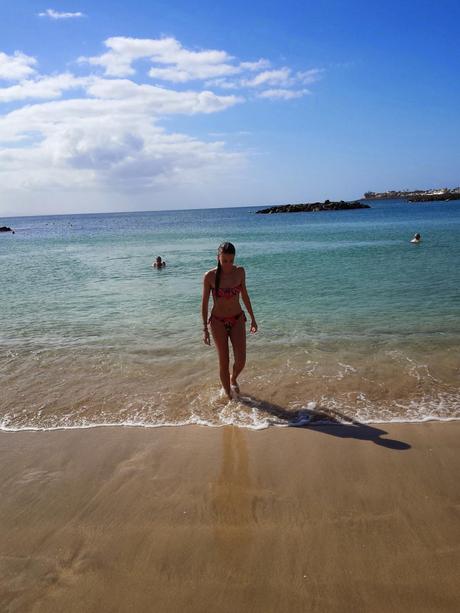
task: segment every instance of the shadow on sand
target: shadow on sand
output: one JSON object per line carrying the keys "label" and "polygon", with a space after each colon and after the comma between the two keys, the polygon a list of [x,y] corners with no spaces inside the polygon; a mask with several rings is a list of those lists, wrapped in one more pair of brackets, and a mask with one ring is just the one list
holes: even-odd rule
{"label": "shadow on sand", "polygon": [[412,448],[408,443],[392,439],[384,439],[380,436],[387,434],[386,430],[362,423],[347,416],[334,409],[309,408],[293,411],[289,411],[278,405],[245,394],[239,397],[239,402],[252,409],[268,413],[283,421],[290,427],[305,428],[313,429],[322,433],[343,438],[353,438],[361,440],[367,440],[384,447],[395,450],[406,450]]}

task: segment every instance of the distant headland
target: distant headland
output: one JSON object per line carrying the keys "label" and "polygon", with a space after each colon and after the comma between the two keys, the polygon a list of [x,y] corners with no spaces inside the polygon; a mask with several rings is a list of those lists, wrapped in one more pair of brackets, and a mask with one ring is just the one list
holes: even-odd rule
{"label": "distant headland", "polygon": [[417,190],[411,191],[407,190],[397,191],[375,192],[368,191],[364,194],[364,198],[373,200],[382,199],[404,199],[410,202],[446,201],[455,200],[460,200],[460,187],[450,189],[448,188],[442,188],[427,190]]}
{"label": "distant headland", "polygon": [[372,208],[368,205],[362,203],[358,200],[350,202],[340,201],[332,202],[334,201],[326,200],[324,202],[320,202],[299,204],[290,204],[274,206],[256,211],[256,213],[261,214],[287,213],[306,212],[328,211],[333,210],[348,210],[353,209]]}

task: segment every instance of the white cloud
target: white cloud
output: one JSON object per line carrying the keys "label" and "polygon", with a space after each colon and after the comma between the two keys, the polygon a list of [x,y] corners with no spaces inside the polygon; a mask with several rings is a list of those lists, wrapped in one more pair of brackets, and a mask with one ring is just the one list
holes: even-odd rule
{"label": "white cloud", "polygon": [[233,58],[224,51],[210,50],[194,52],[185,50],[175,38],[167,37],[156,39],[139,39],[124,37],[113,37],[107,39],[104,44],[110,50],[102,55],[87,58],[83,57],[79,58],[79,62],[88,62],[92,65],[103,67],[107,76],[129,76],[135,73],[132,63],[137,60],[149,58],[150,62],[165,65],[175,65],[178,75],[175,81],[184,81],[183,76],[179,73],[189,70],[191,75],[196,74],[210,66],[216,67],[221,66],[224,74],[234,70],[227,62]]}
{"label": "white cloud", "polygon": [[242,82],[242,86],[243,85],[250,87],[256,87],[260,85],[290,85],[293,81],[290,75],[291,73],[291,69],[284,67],[276,70],[263,71],[251,79],[248,79]]}
{"label": "white cloud", "polygon": [[129,76],[136,73],[132,63],[144,59],[153,65],[147,73],[153,78],[176,83],[183,83],[194,80],[202,80],[239,74],[245,71],[251,72],[267,68],[271,63],[263,58],[253,62],[234,63],[235,58],[223,50],[206,50],[192,51],[184,48],[179,41],[172,37],[165,37],[157,39],[140,39],[125,37],[113,37],[107,39],[104,44],[110,50],[100,56],[86,57],[80,57],[79,61],[102,67],[107,76]]}
{"label": "white cloud", "polygon": [[[161,117],[175,113],[189,114],[218,112],[241,101],[237,96],[219,96],[209,91],[174,91],[147,84],[137,84],[127,79],[76,78],[67,82],[57,77],[56,88],[77,85],[85,89],[86,97],[33,104],[11,111],[0,119],[0,175],[3,187],[30,189],[40,188],[83,189],[98,187],[112,190],[145,189],[197,179],[204,170],[216,172],[220,169],[242,162],[244,155],[225,151],[224,143],[206,143],[183,134],[167,133],[158,123]],[[22,87],[33,87],[30,83]]]}
{"label": "white cloud", "polygon": [[14,81],[29,77],[36,72],[34,67],[37,63],[37,60],[33,57],[27,55],[19,51],[15,51],[13,55],[8,55],[4,52],[0,52],[0,79]]}
{"label": "white cloud", "polygon": [[[250,78],[231,79],[221,78],[214,79],[206,81],[206,85],[210,87],[217,87],[225,89],[260,88],[260,87],[275,86],[286,88],[294,87],[300,85],[313,83],[319,80],[324,73],[324,69],[316,68],[304,71],[293,72],[289,67],[284,67],[279,69],[264,70]],[[288,99],[302,95],[297,93],[296,95],[287,96],[278,96]],[[267,64],[260,63],[260,67]],[[303,90],[304,94],[307,91]]]}
{"label": "white cloud", "polygon": [[236,81],[223,78],[216,78],[214,79],[206,80],[204,84],[207,87],[216,87],[222,89],[230,89],[234,90],[237,89],[241,89],[240,84]]}
{"label": "white cloud", "polygon": [[63,73],[55,76],[42,76],[32,80],[23,80],[18,84],[4,88],[0,88],[0,102],[8,102],[29,99],[43,99],[47,100],[60,97],[64,91],[84,86],[92,81],[92,77],[76,77],[69,73]]}
{"label": "white cloud", "polygon": [[[161,120],[176,114],[187,115],[218,113],[254,98],[254,94],[259,97],[286,100],[304,95],[309,91],[298,86],[318,79],[319,69],[294,73],[289,67],[273,68],[267,59],[241,62],[223,50],[186,50],[175,38],[143,39],[113,37],[104,41],[108,51],[100,56],[79,59],[89,66],[88,74],[78,76],[68,72],[57,74],[37,74],[36,59],[18,51],[12,56],[0,52],[0,76],[16,82],[0,89],[0,103],[14,103],[16,108],[0,115],[0,181],[6,193],[28,193],[32,199],[35,189],[46,190],[50,195],[56,192],[119,194],[135,191],[147,194],[160,190],[183,189],[193,184],[197,190],[206,183],[242,167],[246,159],[246,151],[230,151],[224,141],[208,142],[166,129]],[[143,61],[147,63],[141,76],[134,80],[134,62]],[[179,83],[180,87],[164,86],[144,81],[150,77],[170,83]],[[215,93],[213,86],[239,91]],[[93,70],[93,66],[103,67],[105,75]],[[184,84],[193,80],[199,82],[184,89]]]}
{"label": "white cloud", "polygon": [[253,62],[240,62],[239,67],[243,70],[255,71],[265,69],[269,67],[271,62],[267,60],[262,58],[257,61]]}
{"label": "white cloud", "polygon": [[287,67],[282,67],[284,68],[273,70],[269,70],[261,72],[251,79],[243,81],[241,84],[249,87],[265,86],[270,85],[275,86],[275,85],[287,87],[294,86],[300,83],[303,84],[308,84],[316,82],[321,78],[324,69],[312,69],[305,71],[300,71],[293,73],[291,69]]}
{"label": "white cloud", "polygon": [[277,99],[288,100],[301,97],[309,93],[309,90],[305,89],[300,90],[296,90],[284,89],[280,88],[278,89],[272,89],[264,90],[258,93],[258,97],[262,98]]}
{"label": "white cloud", "polygon": [[184,83],[193,80],[201,80],[216,76],[220,76],[224,74],[234,74],[237,70],[235,67],[223,64],[204,64],[191,65],[186,68],[179,68],[176,66],[167,67],[151,68],[148,73],[150,77],[159,79],[175,83]]}
{"label": "white cloud", "polygon": [[296,80],[301,83],[306,84],[310,84],[315,82],[319,80],[322,76],[324,72],[324,69],[315,68],[305,71],[300,71],[296,73]]}
{"label": "white cloud", "polygon": [[148,84],[137,84],[127,79],[106,79],[100,78],[93,81],[87,89],[88,94],[100,99],[120,100],[122,103],[127,102],[131,105],[138,105],[148,112],[154,115],[165,115],[177,113],[193,114],[202,113],[211,113],[223,110],[245,100],[241,97],[235,96],[219,96],[211,91],[176,91]]}
{"label": "white cloud", "polygon": [[[264,58],[254,61],[237,62],[233,56],[222,50],[203,50],[195,51],[184,48],[181,43],[171,36],[155,39],[142,39],[126,37],[110,37],[103,42],[109,51],[101,55],[89,57],[81,56],[78,61],[103,68],[106,76],[126,77],[137,74],[133,64],[141,60],[147,63],[148,74],[152,78],[173,83],[184,83],[195,80],[204,80],[209,87],[217,86],[226,89],[266,86],[278,86],[289,87],[300,83],[304,84],[311,83],[319,79],[323,70],[316,68],[295,73],[288,66],[272,70],[270,61]],[[256,72],[256,76],[239,76]]]}
{"label": "white cloud", "polygon": [[85,16],[85,14],[81,12],[60,12],[53,9],[46,9],[46,11],[38,13],[38,17],[47,17],[56,20],[65,19],[80,18]]}
{"label": "white cloud", "polygon": [[152,57],[151,61],[164,62],[172,65],[165,67],[154,67],[149,70],[149,76],[172,82],[186,82],[192,80],[200,80],[211,79],[217,76],[216,82],[220,79],[224,81],[223,77],[238,74],[244,71],[256,71],[268,66],[269,62],[265,59],[261,59],[255,62],[242,62],[238,64],[231,64],[227,61],[222,61],[233,59],[229,56],[220,58],[217,54],[222,52],[191,52],[183,50],[174,57],[165,57],[160,60]]}
{"label": "white cloud", "polygon": [[[28,129],[42,138],[31,147],[27,146],[0,150],[0,174],[3,186],[27,189],[41,188],[70,190],[99,188],[108,191],[144,190],[168,185],[172,187],[194,179],[199,181],[200,173],[218,171],[242,161],[243,156],[227,151],[222,143],[206,143],[183,134],[168,133],[135,105],[113,105],[111,101],[92,100],[92,104],[79,104],[75,101],[42,104],[38,118],[33,107],[19,111],[9,121],[17,127],[27,125]],[[0,126],[1,134],[5,126]]]}

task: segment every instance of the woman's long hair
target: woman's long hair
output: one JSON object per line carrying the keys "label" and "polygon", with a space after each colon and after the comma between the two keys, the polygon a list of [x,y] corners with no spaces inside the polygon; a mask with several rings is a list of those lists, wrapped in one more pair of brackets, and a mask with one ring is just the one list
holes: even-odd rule
{"label": "woman's long hair", "polygon": [[224,242],[219,245],[217,253],[218,260],[215,283],[215,291],[217,295],[219,289],[220,283],[221,270],[222,268],[220,262],[219,257],[222,253],[235,255],[236,251],[234,245],[229,242]]}

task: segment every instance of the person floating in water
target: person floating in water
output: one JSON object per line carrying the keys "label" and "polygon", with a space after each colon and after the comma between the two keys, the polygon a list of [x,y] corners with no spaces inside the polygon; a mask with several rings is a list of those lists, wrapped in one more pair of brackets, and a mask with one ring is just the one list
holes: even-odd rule
{"label": "person floating in water", "polygon": [[166,266],[166,262],[162,260],[161,256],[157,256],[156,260],[152,265],[152,267],[158,268],[162,268]]}
{"label": "person floating in water", "polygon": [[[240,305],[239,298],[240,293],[251,319],[250,331],[253,335],[258,329],[245,283],[245,269],[234,264],[236,250],[232,243],[224,242],[219,246],[217,254],[217,267],[205,272],[203,279],[202,307],[203,329],[203,340],[206,345],[210,345],[209,323],[218,354],[220,377],[224,391],[229,399],[233,398],[232,394],[238,395],[240,391],[237,379],[245,366],[246,358],[246,316]],[[229,370],[229,337],[233,348],[234,362],[231,377]],[[213,306],[208,320],[208,305],[211,292],[213,296]]]}
{"label": "person floating in water", "polygon": [[410,242],[413,243],[419,243],[421,240],[421,235],[418,233],[416,233],[413,238],[412,238]]}

